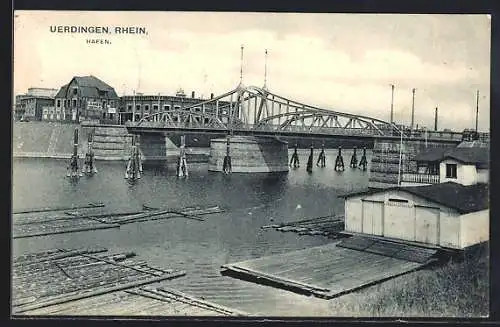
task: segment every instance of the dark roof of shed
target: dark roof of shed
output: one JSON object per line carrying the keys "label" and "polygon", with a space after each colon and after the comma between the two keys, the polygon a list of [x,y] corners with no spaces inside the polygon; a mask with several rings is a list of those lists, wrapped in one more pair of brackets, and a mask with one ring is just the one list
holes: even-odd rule
{"label": "dark roof of shed", "polygon": [[416,161],[424,161],[428,162],[433,161],[440,161],[449,158],[454,159],[460,162],[468,164],[474,164],[480,168],[489,168],[489,148],[485,147],[458,147],[449,149],[443,148],[434,148],[428,149],[416,155],[415,158]]}
{"label": "dark roof of shed", "polygon": [[100,97],[99,95],[99,91],[108,91],[108,98],[116,98],[118,97],[113,87],[112,87],[101,80],[94,76],[90,75],[91,76],[76,76],[67,84],[61,87],[56,96],[57,97],[65,97],[67,90],[68,86],[71,82],[71,81],[75,80],[79,87],[81,91],[83,96],[96,98]]}
{"label": "dark roof of shed", "polygon": [[485,168],[489,167],[489,148],[469,147],[471,148],[455,148],[451,150],[444,153],[443,159],[449,158],[454,159],[460,162],[468,164],[474,164],[481,168]]}
{"label": "dark roof of shed", "polygon": [[394,187],[382,189],[370,189],[358,192],[355,192],[342,195],[341,197],[348,198],[354,196],[374,194],[391,190],[397,190],[407,192],[435,203],[443,205],[456,210],[462,214],[483,210],[489,208],[489,185],[483,183],[467,186],[452,182],[443,183],[423,186],[401,187]]}

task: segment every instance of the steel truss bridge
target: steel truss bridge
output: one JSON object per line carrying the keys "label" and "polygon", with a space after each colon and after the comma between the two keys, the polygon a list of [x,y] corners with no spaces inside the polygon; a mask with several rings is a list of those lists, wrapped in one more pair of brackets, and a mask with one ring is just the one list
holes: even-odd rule
{"label": "steel truss bridge", "polygon": [[267,89],[251,86],[246,87],[240,84],[233,90],[208,100],[202,101],[196,104],[156,113],[145,116],[138,121],[125,123],[130,133],[146,133],[172,131],[185,132],[224,133],[232,135],[281,136],[298,136],[302,137],[313,136],[319,137],[330,136],[344,136],[362,138],[398,138],[402,134],[408,137],[435,139],[452,141],[456,142],[462,140],[462,133],[450,132],[429,132],[424,135],[416,135],[408,130],[403,131],[394,124],[375,118],[316,107],[292,100],[268,91]]}

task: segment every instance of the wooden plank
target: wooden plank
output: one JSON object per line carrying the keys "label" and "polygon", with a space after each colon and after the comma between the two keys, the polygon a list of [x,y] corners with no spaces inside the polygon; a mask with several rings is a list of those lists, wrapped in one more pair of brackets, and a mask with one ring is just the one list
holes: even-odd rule
{"label": "wooden plank", "polygon": [[30,213],[41,212],[56,211],[60,211],[76,209],[89,208],[96,208],[103,207],[106,205],[102,203],[88,203],[90,204],[80,205],[67,206],[51,207],[47,207],[37,208],[25,209],[13,210],[12,214],[19,214]]}
{"label": "wooden plank", "polygon": [[[321,298],[331,298],[392,277],[419,268],[426,263],[418,263],[394,258],[389,255],[383,255],[373,252],[378,251],[392,254],[400,249],[399,245],[389,244],[377,244],[371,252],[363,251],[337,246],[344,243],[335,244],[330,244],[303,250],[296,251],[282,255],[277,255],[234,263],[222,266],[222,273],[253,281],[259,283],[263,282],[297,292],[305,294],[312,294]],[[360,248],[376,243],[371,240],[364,240],[358,238],[348,244]]]}

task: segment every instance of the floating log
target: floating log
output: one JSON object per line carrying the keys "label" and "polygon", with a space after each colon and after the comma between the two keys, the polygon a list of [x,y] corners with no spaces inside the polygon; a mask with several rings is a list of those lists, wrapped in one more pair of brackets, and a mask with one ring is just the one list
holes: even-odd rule
{"label": "floating log", "polygon": [[120,224],[101,224],[103,225],[74,228],[70,228],[61,230],[57,230],[44,232],[32,233],[16,235],[13,236],[13,239],[26,238],[31,237],[44,236],[58,234],[70,233],[86,231],[104,229],[116,228],[120,228]]}
{"label": "floating log", "polygon": [[173,273],[167,274],[160,276],[132,282],[126,284],[109,287],[106,287],[81,294],[74,295],[61,297],[56,299],[48,299],[44,301],[40,301],[36,303],[26,305],[17,309],[15,313],[21,313],[41,308],[60,304],[91,297],[99,295],[107,294],[113,292],[120,291],[141,286],[144,285],[159,282],[164,280],[177,278],[186,275],[186,271],[179,271]]}
{"label": "floating log", "polygon": [[53,207],[47,207],[39,208],[25,209],[15,210],[14,209],[13,214],[17,214],[32,213],[39,212],[56,211],[60,211],[76,209],[89,208],[94,208],[103,207],[106,205],[102,203],[88,203],[90,204],[82,205],[67,206]]}

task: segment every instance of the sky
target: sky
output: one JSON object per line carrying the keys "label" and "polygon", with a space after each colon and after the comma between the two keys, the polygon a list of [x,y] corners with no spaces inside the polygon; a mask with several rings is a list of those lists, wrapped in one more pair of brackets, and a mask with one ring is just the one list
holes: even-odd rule
{"label": "sky", "polygon": [[[394,120],[409,125],[411,118],[412,88],[415,88],[415,123],[433,129],[435,107],[439,108],[439,128],[458,130],[475,127],[476,90],[479,90],[479,130],[490,130],[490,16],[484,15],[335,14],[279,13],[157,12],[116,12],[16,11],[14,19],[14,94],[25,93],[29,87],[59,88],[70,81],[73,76],[94,75],[114,87],[119,95],[134,93],[173,95],[181,87],[189,96],[193,90],[198,95],[222,94],[235,88],[240,82],[240,46],[244,45],[243,66],[243,84],[262,87],[264,83],[265,49],[267,49],[267,87],[271,92],[314,106],[390,120],[391,84],[395,84],[394,103]],[[115,27],[143,26],[148,34],[115,34],[51,33],[50,26],[107,26],[113,32]],[[106,39],[111,44],[88,44],[86,39]]]}

